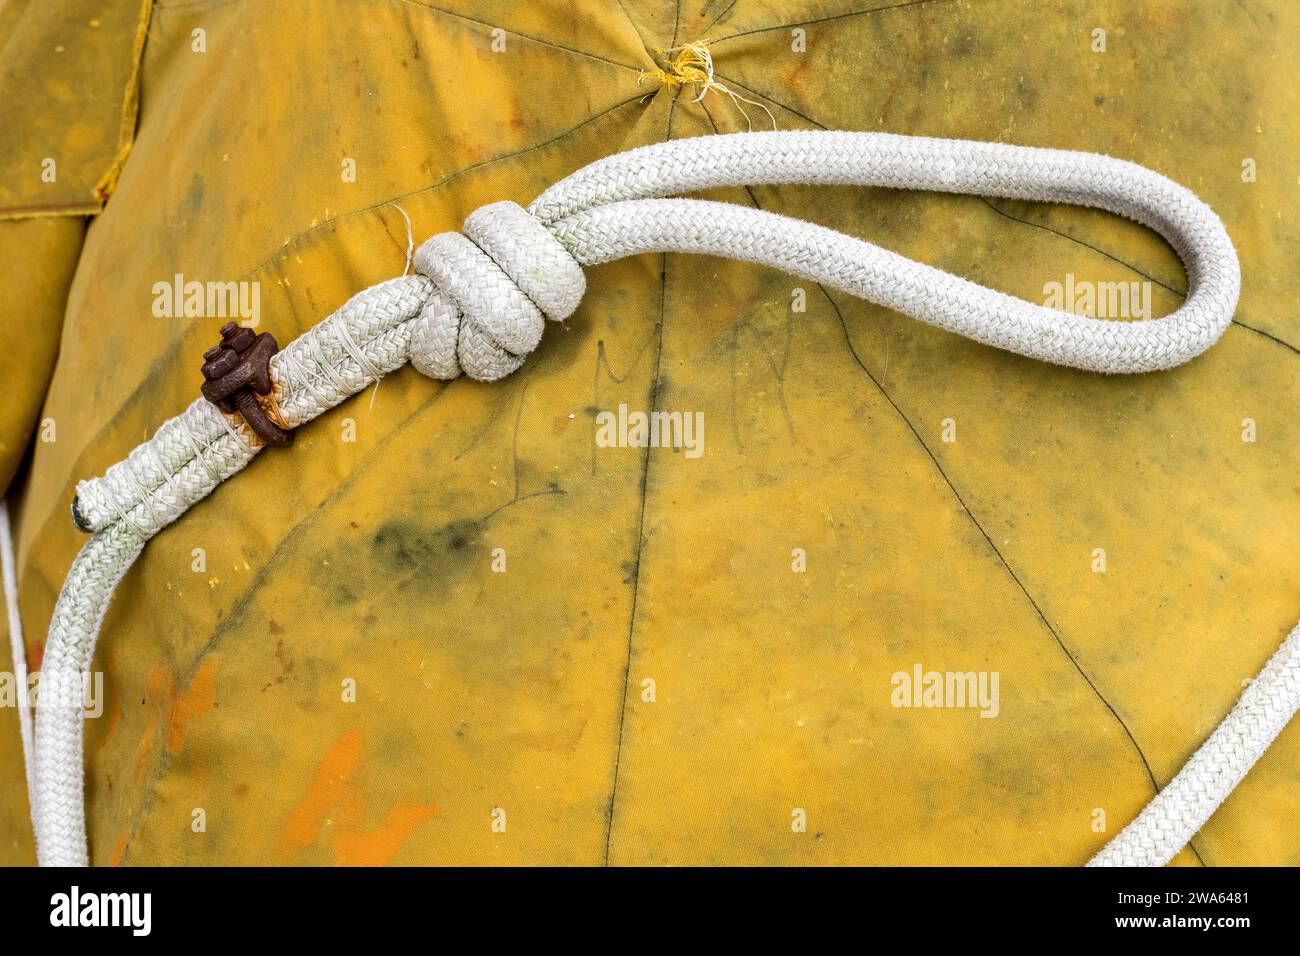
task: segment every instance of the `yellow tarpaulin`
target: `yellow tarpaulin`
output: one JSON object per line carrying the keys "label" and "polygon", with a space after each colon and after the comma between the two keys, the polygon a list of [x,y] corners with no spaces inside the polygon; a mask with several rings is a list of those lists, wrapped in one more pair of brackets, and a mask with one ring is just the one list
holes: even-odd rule
{"label": "yellow tarpaulin", "polygon": [[[81,536],[67,514],[75,481],[102,473],[197,395],[201,356],[227,318],[160,306],[160,283],[245,282],[259,327],[286,343],[363,288],[404,270],[408,213],[418,242],[492,200],[527,202],[566,173],[619,149],[745,127],[809,128],[862,129],[1090,150],[1140,162],[1192,188],[1222,216],[1241,257],[1244,286],[1235,322],[1209,353],[1172,373],[1106,378],[1002,353],[776,271],[707,257],[644,256],[590,269],[584,305],[506,381],[436,383],[407,368],[300,430],[290,450],[271,450],[153,541],[117,591],[97,652],[103,714],[86,722],[87,802],[93,863],[1081,864],[1136,814],[1203,741],[1300,615],[1300,311],[1296,298],[1299,6],[1288,2],[971,2],[653,2],[329,0],[121,3],[11,1],[1,7],[0,216],[4,294],[0,465],[16,506],[18,566],[29,665],[38,670],[48,618]],[[1151,232],[1103,213],[1001,200],[845,188],[752,187],[711,196],[819,222],[1035,302],[1053,287],[1132,290],[1131,310],[1173,311],[1187,288],[1177,257]],[[1290,726],[1177,862],[1194,865],[1300,865],[1300,728]],[[704,413],[703,453],[596,445],[596,416],[620,408]],[[897,707],[893,675],[917,670],[998,674],[997,709]],[[0,864],[33,861],[14,708],[0,715]],[[670,64],[665,49],[708,38],[718,81],[753,104],[641,76]],[[42,184],[44,157],[62,172]]]}

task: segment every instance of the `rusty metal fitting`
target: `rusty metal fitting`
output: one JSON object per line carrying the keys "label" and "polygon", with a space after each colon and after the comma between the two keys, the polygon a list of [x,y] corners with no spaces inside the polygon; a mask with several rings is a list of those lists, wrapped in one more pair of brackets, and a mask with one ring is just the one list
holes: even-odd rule
{"label": "rusty metal fitting", "polygon": [[268,418],[257,398],[271,394],[274,388],[270,373],[269,360],[278,350],[278,345],[270,333],[255,334],[249,329],[230,321],[221,328],[222,341],[204,353],[202,371],[205,380],[201,390],[204,397],[228,414],[238,414],[260,439],[269,445],[284,446],[292,443],[293,431],[282,428]]}

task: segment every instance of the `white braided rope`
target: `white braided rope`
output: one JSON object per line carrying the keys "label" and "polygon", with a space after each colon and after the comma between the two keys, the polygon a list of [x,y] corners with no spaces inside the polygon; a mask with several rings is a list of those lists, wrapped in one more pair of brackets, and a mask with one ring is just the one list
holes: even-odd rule
{"label": "white braided rope", "polygon": [[78,690],[84,675],[89,672],[98,633],[114,589],[144,547],[145,540],[125,522],[118,522],[91,537],[74,561],[56,603],[41,669],[41,681],[36,710],[34,758],[37,798],[32,810],[39,859],[42,865],[88,865],[84,812],[83,737],[83,715]]}
{"label": "white braided rope", "polygon": [[1090,861],[1087,866],[1163,866],[1177,854],[1244,777],[1294,715],[1300,695],[1300,628],[1298,624],[1248,686],[1230,713],[1167,786],[1144,808],[1143,812]]}
{"label": "white braided rope", "polygon": [[576,213],[552,226],[556,236],[586,265],[669,247],[675,251],[713,254],[768,265],[883,305],[988,345],[1050,363],[1099,372],[1132,373],[1169,369],[1199,354],[1215,342],[1224,328],[1225,303],[1235,302],[1235,286],[1221,280],[1196,287],[1178,311],[1166,317],[1139,322],[1104,321],[1041,306],[990,289],[861,240],[806,222],[741,206],[687,199],[652,199],[620,202]]}
{"label": "white braided rope", "polygon": [[[432,377],[498,379],[516,370],[540,340],[545,318],[561,321],[573,313],[586,287],[581,267],[647,251],[708,253],[767,264],[871,300],[993,346],[1042,360],[1102,372],[1137,372],[1174,367],[1211,346],[1232,318],[1240,281],[1237,257],[1218,217],[1188,190],[1147,169],[1105,156],[993,144],[864,133],[786,132],[715,136],[647,146],[594,163],[553,186],[525,211],[511,203],[489,204],[468,217],[464,233],[435,235],[414,254],[416,273],[363,291],[271,359],[281,418],[290,427],[306,422],[408,361]],[[1095,206],[1148,224],[1168,240],[1186,264],[1190,293],[1175,314],[1123,324],[1087,318],[1025,302],[819,226],[745,207],[662,196],[723,186],[780,183],[843,183],[958,192]],[[69,679],[89,669],[100,624],[115,586],[147,540],[250,461],[262,446],[243,423],[200,399],[101,477],[78,485],[73,517],[94,534],[72,565],[51,624],[45,660],[46,672]],[[1164,862],[1195,833],[1300,704],[1294,633],[1227,719],[1164,793],[1098,857],[1136,863]],[[81,712],[42,704],[37,710],[35,827],[42,864],[86,864]]]}
{"label": "white braided rope", "polygon": [[0,576],[3,580],[10,642],[12,675],[18,694],[17,708],[29,807],[34,809],[36,803],[34,769],[30,761],[33,744],[32,716],[29,705],[26,650],[18,604],[17,572],[7,499],[0,497]]}

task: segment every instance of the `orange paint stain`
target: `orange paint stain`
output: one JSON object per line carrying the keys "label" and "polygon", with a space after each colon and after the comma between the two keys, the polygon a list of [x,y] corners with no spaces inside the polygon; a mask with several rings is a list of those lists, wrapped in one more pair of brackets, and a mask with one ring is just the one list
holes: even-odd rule
{"label": "orange paint stain", "polygon": [[183,743],[187,727],[191,720],[200,719],[210,711],[215,703],[215,686],[216,674],[220,659],[214,654],[208,656],[194,676],[186,689],[170,710],[168,740],[167,747],[169,753],[176,753]]}
{"label": "orange paint stain", "polygon": [[112,708],[107,725],[95,745],[90,758],[91,762],[95,761],[114,735],[120,724],[122,715],[120,701],[114,696]]}
{"label": "orange paint stain", "polygon": [[160,662],[150,669],[146,677],[146,691],[149,696],[157,697],[163,694],[165,687],[171,683],[166,665]]}
{"label": "orange paint stain", "polygon": [[146,700],[151,699],[154,703],[147,716],[144,730],[137,746],[134,767],[134,773],[137,783],[145,780],[163,706],[171,695],[174,682],[165,663],[160,662],[150,669],[146,677]]}
{"label": "orange paint stain", "polygon": [[402,798],[389,811],[377,827],[369,831],[339,829],[331,838],[330,847],[339,863],[345,866],[388,866],[397,851],[415,829],[442,812],[437,804],[417,804]]}
{"label": "orange paint stain", "polygon": [[127,843],[128,834],[124,831],[118,838],[114,848],[106,863],[107,867],[118,867],[121,863]]}
{"label": "orange paint stain", "polygon": [[303,799],[287,818],[279,836],[277,847],[280,858],[286,860],[316,841],[329,810],[338,804],[343,795],[345,786],[356,769],[362,751],[362,736],[358,730],[347,731],[330,749],[319,766]]}

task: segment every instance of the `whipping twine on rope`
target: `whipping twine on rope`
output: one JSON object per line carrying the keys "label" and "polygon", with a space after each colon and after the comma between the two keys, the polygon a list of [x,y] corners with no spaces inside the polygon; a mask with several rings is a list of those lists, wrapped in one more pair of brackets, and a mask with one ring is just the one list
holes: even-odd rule
{"label": "whipping twine on rope", "polygon": [[[277,420],[289,428],[303,424],[408,362],[434,378],[500,379],[516,370],[538,343],[546,320],[562,321],[574,312],[585,290],[584,267],[647,252],[706,253],[770,266],[846,292],[995,347],[1051,363],[1104,373],[1137,373],[1177,367],[1213,345],[1231,320],[1241,283],[1237,256],[1219,218],[1189,190],[1146,168],[1102,155],[997,144],[860,132],[817,131],[744,133],[677,140],[628,151],[593,163],[546,190],[527,210],[505,201],[472,212],[461,233],[435,235],[415,251],[413,273],[367,288],[271,358]],[[841,184],[960,193],[1091,206],[1132,219],[1161,233],[1183,260],[1190,287],[1183,304],[1169,316],[1132,322],[1104,321],[1032,304],[822,227],[749,207],[669,196],[713,188],[762,184]],[[83,720],[79,695],[53,695],[50,686],[81,686],[114,588],[151,537],[247,464],[263,445],[244,423],[201,398],[98,479],[80,482],[72,509],[78,526],[93,533],[73,562],[49,627],[36,720],[33,820],[42,865],[88,864],[83,787]],[[1188,842],[1277,736],[1300,702],[1300,630],[1297,626],[1201,748],[1149,805],[1090,862],[1095,865],[1164,865]]]}

